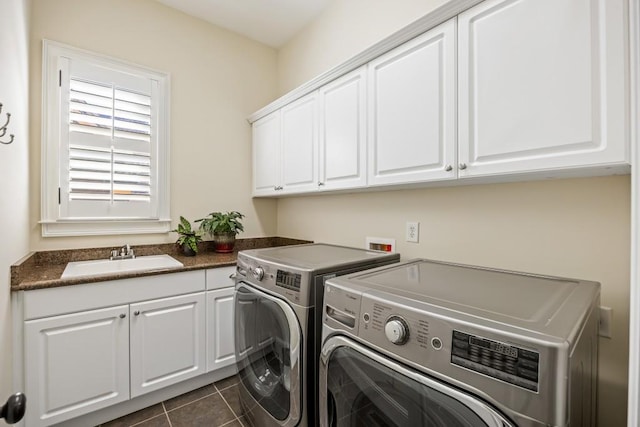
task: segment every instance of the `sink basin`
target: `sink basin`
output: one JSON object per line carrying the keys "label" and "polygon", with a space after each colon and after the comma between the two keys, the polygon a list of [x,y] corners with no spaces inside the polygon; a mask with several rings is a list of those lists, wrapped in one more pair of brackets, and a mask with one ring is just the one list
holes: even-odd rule
{"label": "sink basin", "polygon": [[61,277],[63,279],[84,276],[88,276],[107,275],[130,272],[167,269],[184,267],[182,263],[168,255],[156,255],[152,256],[141,256],[133,259],[113,260],[106,260],[108,259],[73,262],[68,263]]}

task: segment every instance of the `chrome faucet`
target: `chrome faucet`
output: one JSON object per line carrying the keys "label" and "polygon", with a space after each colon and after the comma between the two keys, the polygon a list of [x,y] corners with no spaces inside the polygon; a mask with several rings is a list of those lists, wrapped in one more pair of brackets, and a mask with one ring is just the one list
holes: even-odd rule
{"label": "chrome faucet", "polygon": [[126,245],[122,247],[118,250],[119,249],[113,249],[111,252],[110,260],[133,259],[135,258],[134,250],[131,248],[129,244],[126,244]]}

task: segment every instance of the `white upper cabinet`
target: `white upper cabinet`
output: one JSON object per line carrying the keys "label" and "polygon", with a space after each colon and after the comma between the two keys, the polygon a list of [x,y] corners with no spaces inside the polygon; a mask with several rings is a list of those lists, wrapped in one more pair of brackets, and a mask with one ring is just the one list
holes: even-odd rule
{"label": "white upper cabinet", "polygon": [[456,61],[455,54],[456,22],[452,19],[370,62],[368,74],[369,135],[368,178],[370,185],[405,183],[452,179],[456,177],[455,167],[456,155],[455,145],[456,141]]}
{"label": "white upper cabinet", "polygon": [[282,191],[286,193],[316,190],[318,180],[317,139],[317,114],[316,110],[317,100],[315,92],[290,104],[282,109]]}
{"label": "white upper cabinet", "polygon": [[365,187],[429,185],[440,182],[494,182],[532,178],[601,175],[630,172],[629,33],[628,0],[486,0],[479,3],[471,0],[451,5],[458,15],[435,27],[444,17],[435,11],[254,114],[254,196],[273,196],[329,190],[347,190]]}
{"label": "white upper cabinet", "polygon": [[262,118],[253,124],[253,170],[254,196],[265,195],[273,193],[279,187],[281,180],[281,111],[278,110]]}
{"label": "white upper cabinet", "polygon": [[253,150],[254,196],[276,195],[312,191],[317,188],[318,176],[317,130],[316,91],[260,119],[253,124]]}
{"label": "white upper cabinet", "polygon": [[318,186],[319,190],[331,190],[363,187],[367,185],[366,166],[366,67],[362,67],[320,88],[319,93],[319,165],[320,174]]}
{"label": "white upper cabinet", "polygon": [[628,115],[625,95],[627,87],[624,0],[488,0],[458,15],[459,95],[459,176],[465,177],[613,165],[628,163]]}

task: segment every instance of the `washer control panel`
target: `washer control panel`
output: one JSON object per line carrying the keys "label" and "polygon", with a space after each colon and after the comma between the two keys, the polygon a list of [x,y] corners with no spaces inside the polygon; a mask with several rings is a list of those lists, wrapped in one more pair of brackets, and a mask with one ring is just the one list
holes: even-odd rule
{"label": "washer control panel", "polygon": [[449,340],[451,329],[445,322],[422,312],[398,305],[394,302],[364,294],[362,298],[360,310],[358,317],[359,323],[358,336],[363,340],[384,351],[421,366],[450,366],[448,351],[441,351],[446,348]]}
{"label": "washer control panel", "polygon": [[444,378],[450,378],[475,388],[484,389],[499,381],[508,384],[511,388],[500,388],[506,393],[515,393],[521,398],[528,398],[530,393],[539,393],[549,387],[541,367],[549,365],[549,355],[544,348],[532,346],[526,339],[515,341],[498,330],[488,330],[462,321],[439,307],[394,297],[354,285],[346,286],[329,280],[325,286],[323,322],[323,339],[336,332],[351,335],[367,345],[392,358],[410,365],[419,370]]}
{"label": "washer control panel", "polygon": [[539,386],[539,366],[540,358],[539,353],[512,345],[453,330],[452,337],[452,344],[451,363],[504,381],[536,392]]}

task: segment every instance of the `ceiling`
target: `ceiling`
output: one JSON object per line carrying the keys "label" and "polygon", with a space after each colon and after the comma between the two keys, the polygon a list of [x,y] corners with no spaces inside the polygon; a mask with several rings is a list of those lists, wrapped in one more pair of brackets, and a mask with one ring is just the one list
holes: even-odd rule
{"label": "ceiling", "polygon": [[330,0],[156,0],[161,3],[229,30],[242,34],[252,39],[276,48],[281,47],[326,8]]}

